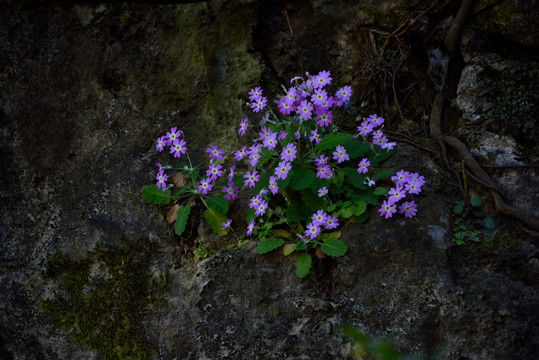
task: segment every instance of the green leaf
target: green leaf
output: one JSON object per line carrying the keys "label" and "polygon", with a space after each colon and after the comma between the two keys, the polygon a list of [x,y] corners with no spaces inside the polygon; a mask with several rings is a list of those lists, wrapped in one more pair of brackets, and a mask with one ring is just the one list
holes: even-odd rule
{"label": "green leaf", "polygon": [[390,170],[384,170],[377,173],[376,173],[375,177],[378,179],[382,179],[387,178],[394,175],[395,173],[394,171]]}
{"label": "green leaf", "polygon": [[376,145],[375,148],[377,148],[376,154],[374,151],[370,151],[370,153],[368,157],[370,159],[371,165],[372,166],[378,166],[380,162],[381,162],[387,159],[392,156],[395,152],[395,150],[386,150]]}
{"label": "green leaf", "polygon": [[193,189],[191,185],[186,185],[176,192],[173,197],[172,200],[176,200],[182,196],[180,195],[182,195],[189,190]]}
{"label": "green leaf", "polygon": [[303,253],[299,253],[297,259],[297,269],[296,273],[299,278],[304,278],[309,272],[311,267],[312,261],[312,259],[310,255]]}
{"label": "green leaf", "polygon": [[496,224],[495,223],[494,219],[490,217],[487,217],[483,219],[483,223],[484,227],[491,230],[494,229]]}
{"label": "green leaf", "polygon": [[455,205],[453,208],[453,213],[457,215],[462,214],[464,210],[463,205],[462,207],[459,203],[459,205]]}
{"label": "green leaf", "polygon": [[334,238],[329,238],[325,240],[325,241],[321,246],[322,251],[326,254],[335,257],[342,256],[346,253],[348,249],[345,243],[342,241],[338,239]]}
{"label": "green leaf", "polygon": [[216,234],[221,235],[225,235],[228,231],[223,229],[222,227],[222,223],[224,223],[227,219],[226,215],[222,214],[211,209],[209,209],[204,212],[204,216],[206,220],[206,221],[210,227]]}
{"label": "green leaf", "polygon": [[301,240],[297,242],[296,245],[295,249],[298,251],[303,251],[307,250],[307,247],[304,241],[302,240]]}
{"label": "green leaf", "polygon": [[304,206],[302,202],[291,199],[290,202],[287,213],[287,218],[289,222],[294,223],[300,222],[309,218],[310,216],[308,208]]}
{"label": "green leaf", "polygon": [[479,206],[483,203],[482,202],[481,198],[477,197],[472,197],[470,200],[470,204],[475,207]]}
{"label": "green leaf", "polygon": [[166,204],[170,202],[171,198],[170,191],[167,189],[165,193],[154,184],[144,186],[141,190],[142,197],[147,201],[154,204]]}
{"label": "green leaf", "polygon": [[358,216],[362,214],[366,211],[366,203],[363,201],[357,201],[353,207],[351,208],[353,215]]}
{"label": "green leaf", "polygon": [[254,188],[254,193],[257,194],[264,188],[268,187],[269,183],[269,179],[273,174],[273,172],[267,171],[268,172],[263,172],[260,176],[260,178]]}
{"label": "green leaf", "polygon": [[320,150],[325,150],[334,148],[338,145],[342,145],[342,146],[346,145],[349,141],[353,139],[352,135],[348,133],[339,132],[335,132],[326,136],[322,140],[316,147]]}
{"label": "green leaf", "polygon": [[284,240],[277,238],[269,238],[269,239],[261,241],[258,245],[256,249],[257,253],[260,254],[265,254],[273,250],[278,248],[284,244]]}
{"label": "green leaf", "polygon": [[342,171],[346,176],[350,184],[359,189],[367,189],[368,187],[365,183],[364,185],[365,175],[363,174],[359,174],[355,168],[350,167],[346,167],[342,169]]}
{"label": "green leaf", "polygon": [[388,189],[384,187],[376,187],[376,189],[374,191],[374,195],[378,196],[387,194],[388,193]]}
{"label": "green leaf", "polygon": [[321,198],[314,194],[313,193],[310,189],[305,190],[301,191],[303,203],[302,206],[312,212],[314,212],[321,209],[325,209],[327,204],[327,200],[323,198]]}
{"label": "green leaf", "polygon": [[180,207],[177,212],[177,217],[175,221],[174,227],[176,235],[181,235],[185,230],[185,229],[191,209],[190,206],[186,205],[188,206],[180,206]]}
{"label": "green leaf", "polygon": [[309,187],[312,183],[316,177],[314,172],[308,168],[303,166],[299,166],[294,168],[294,174],[290,181],[290,188],[294,190],[300,191],[305,189]]}
{"label": "green leaf", "polygon": [[228,202],[224,197],[217,195],[212,197],[211,197],[206,200],[207,205],[213,210],[217,212],[222,214],[226,214],[228,212],[229,206]]}
{"label": "green leaf", "polygon": [[369,145],[363,142],[354,139],[354,140],[350,141],[346,146],[344,146],[351,160],[352,159],[356,159],[360,157],[362,157],[367,154],[370,148]]}

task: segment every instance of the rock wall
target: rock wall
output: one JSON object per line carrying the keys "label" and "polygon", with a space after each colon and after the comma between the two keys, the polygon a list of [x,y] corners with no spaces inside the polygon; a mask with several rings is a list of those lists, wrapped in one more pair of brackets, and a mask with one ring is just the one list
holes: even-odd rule
{"label": "rock wall", "polygon": [[[352,85],[355,93],[369,96],[367,109],[386,114],[393,128],[423,134],[425,123],[424,113],[439,79],[429,59],[459,6],[454,3],[432,8],[420,1],[298,1],[291,3],[282,1],[135,2],[5,1],[0,16],[0,250],[0,359],[99,359],[104,355],[75,343],[67,332],[55,328],[40,306],[40,299],[61,296],[61,283],[42,277],[48,261],[58,249],[75,259],[84,259],[96,247],[114,247],[122,236],[133,239],[143,236],[161,245],[151,273],[168,279],[167,307],[152,308],[142,329],[155,348],[154,359],[322,359],[351,358],[352,343],[338,331],[346,323],[374,336],[389,337],[402,352],[451,359],[532,359],[538,354],[537,325],[538,275],[537,240],[521,231],[508,232],[491,247],[456,247],[451,241],[451,202],[459,198],[436,159],[417,147],[401,145],[396,157],[386,164],[412,169],[431,179],[419,203],[420,214],[411,221],[382,220],[374,212],[368,224],[347,226],[341,231],[350,250],[343,259],[316,261],[312,276],[304,280],[296,279],[293,261],[278,254],[256,255],[254,240],[239,249],[222,249],[205,260],[197,261],[191,251],[207,236],[203,225],[192,230],[192,238],[182,240],[169,231],[163,210],[145,203],[139,189],[154,179],[155,139],[173,125],[182,128],[195,160],[203,156],[206,146],[216,142],[228,152],[237,147],[236,126],[249,111],[243,105],[250,88],[261,84],[270,97],[278,92],[280,84],[304,71],[331,70],[335,80]],[[480,25],[475,31],[491,31],[531,54],[537,45],[517,24],[536,34],[538,29],[528,20],[538,13],[536,3],[517,2],[518,7],[498,21]],[[396,82],[419,81],[413,90],[394,95],[409,102],[399,110],[392,101],[389,72],[407,53]],[[387,42],[392,52],[375,56],[389,33],[408,25],[403,43]],[[373,84],[384,85],[385,98],[364,90]],[[537,176],[527,173],[524,188],[537,189]],[[350,107],[353,120],[364,98],[356,97]],[[500,223],[512,228],[511,220],[500,218]],[[467,37],[468,48],[475,41]]]}

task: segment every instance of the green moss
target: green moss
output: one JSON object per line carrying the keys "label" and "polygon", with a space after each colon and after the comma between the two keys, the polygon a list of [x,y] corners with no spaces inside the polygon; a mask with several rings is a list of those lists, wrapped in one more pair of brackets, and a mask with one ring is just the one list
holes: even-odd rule
{"label": "green moss", "polygon": [[[120,247],[104,250],[97,247],[82,260],[73,260],[59,251],[52,256],[48,263],[47,270],[42,274],[46,278],[58,278],[60,295],[53,299],[41,299],[40,303],[42,308],[52,319],[55,327],[69,333],[77,344],[83,345],[102,354],[105,359],[150,359],[153,349],[144,332],[143,321],[151,306],[164,305],[160,297],[166,287],[165,279],[155,279],[149,271],[153,255],[157,253],[157,245],[144,239],[132,242],[122,237]],[[99,271],[92,271],[92,264],[99,264]]]}

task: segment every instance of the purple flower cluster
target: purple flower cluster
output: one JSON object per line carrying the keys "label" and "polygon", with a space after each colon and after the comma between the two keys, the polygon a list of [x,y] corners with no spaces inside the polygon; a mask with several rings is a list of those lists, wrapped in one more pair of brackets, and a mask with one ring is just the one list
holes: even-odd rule
{"label": "purple flower cluster", "polygon": [[377,116],[377,114],[372,114],[357,127],[357,132],[356,137],[361,136],[365,140],[367,140],[369,136],[372,136],[371,142],[376,145],[380,146],[381,148],[389,150],[393,149],[396,144],[395,142],[389,142],[388,138],[384,135],[381,129],[375,129],[383,125],[386,120],[381,117]]}
{"label": "purple flower cluster", "polygon": [[418,194],[421,192],[421,188],[425,183],[424,177],[416,173],[410,173],[404,170],[401,170],[394,175],[391,179],[394,183],[395,186],[390,189],[388,193],[389,197],[383,202],[381,207],[378,211],[380,215],[385,217],[386,219],[392,217],[397,211],[402,214],[407,218],[411,218],[415,216],[417,212],[417,204],[413,201],[405,201],[398,205],[399,201],[405,198],[407,194]]}
{"label": "purple flower cluster", "polygon": [[312,221],[306,226],[305,236],[310,238],[311,240],[316,239],[322,230],[327,229],[336,229],[339,225],[337,217],[333,217],[322,210],[319,210],[313,214],[311,218]]}

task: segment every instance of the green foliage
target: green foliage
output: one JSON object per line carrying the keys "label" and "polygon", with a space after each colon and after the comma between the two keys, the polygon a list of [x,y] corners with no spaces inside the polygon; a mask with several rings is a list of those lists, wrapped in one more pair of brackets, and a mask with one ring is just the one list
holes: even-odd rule
{"label": "green foliage", "polygon": [[205,248],[201,246],[201,247],[193,252],[197,259],[200,260],[206,259],[208,257],[212,255],[213,255],[214,251],[210,249],[205,249]]}
{"label": "green foliage", "polygon": [[191,209],[189,206],[180,206],[177,212],[177,219],[176,217],[174,228],[175,226],[175,232],[177,235],[181,235],[185,230],[188,219]]}
{"label": "green foliage", "polygon": [[453,208],[453,214],[454,214],[452,227],[453,233],[453,242],[459,246],[471,241],[477,243],[484,241],[483,231],[487,230],[491,230],[495,228],[495,221],[490,217],[485,217],[485,215],[481,208],[482,203],[482,199],[478,197],[472,197],[469,202],[470,204],[470,208],[466,209],[464,201],[457,201]]}
{"label": "green foliage", "polygon": [[206,201],[209,208],[217,212],[222,214],[226,214],[229,210],[229,206],[228,202],[224,197],[216,195],[207,199]]}
{"label": "green foliage", "polygon": [[348,249],[345,243],[340,240],[336,238],[328,238],[321,244],[321,248],[324,253],[331,256],[337,257],[342,256],[346,253]]}
{"label": "green foliage", "polygon": [[256,250],[258,254],[265,254],[280,247],[285,243],[283,239],[277,238],[270,238],[260,242],[257,246]]}
{"label": "green foliage", "polygon": [[304,278],[309,272],[311,267],[312,261],[312,260],[311,256],[305,253],[299,253],[297,257],[297,266],[296,275],[300,278]]}
{"label": "green foliage", "polygon": [[219,235],[226,235],[228,232],[228,230],[223,229],[222,225],[227,219],[226,215],[213,210],[214,209],[209,209],[204,212],[204,216],[207,223],[214,232]]}
{"label": "green foliage", "polygon": [[[166,280],[156,279],[149,271],[158,250],[157,245],[145,239],[132,241],[122,238],[120,247],[105,250],[97,247],[93,252],[89,252],[86,258],[75,261],[59,251],[49,259],[43,277],[59,279],[59,294],[56,298],[40,299],[40,306],[52,320],[55,328],[63,330],[73,337],[75,343],[99,352],[104,359],[151,359],[154,349],[144,334],[143,322],[152,306],[164,305],[161,297],[166,287]],[[91,270],[94,264],[101,264],[98,272]]]}
{"label": "green foliage", "polygon": [[166,204],[170,202],[171,198],[170,191],[164,192],[154,184],[144,186],[141,190],[142,197],[149,202],[155,204]]}

